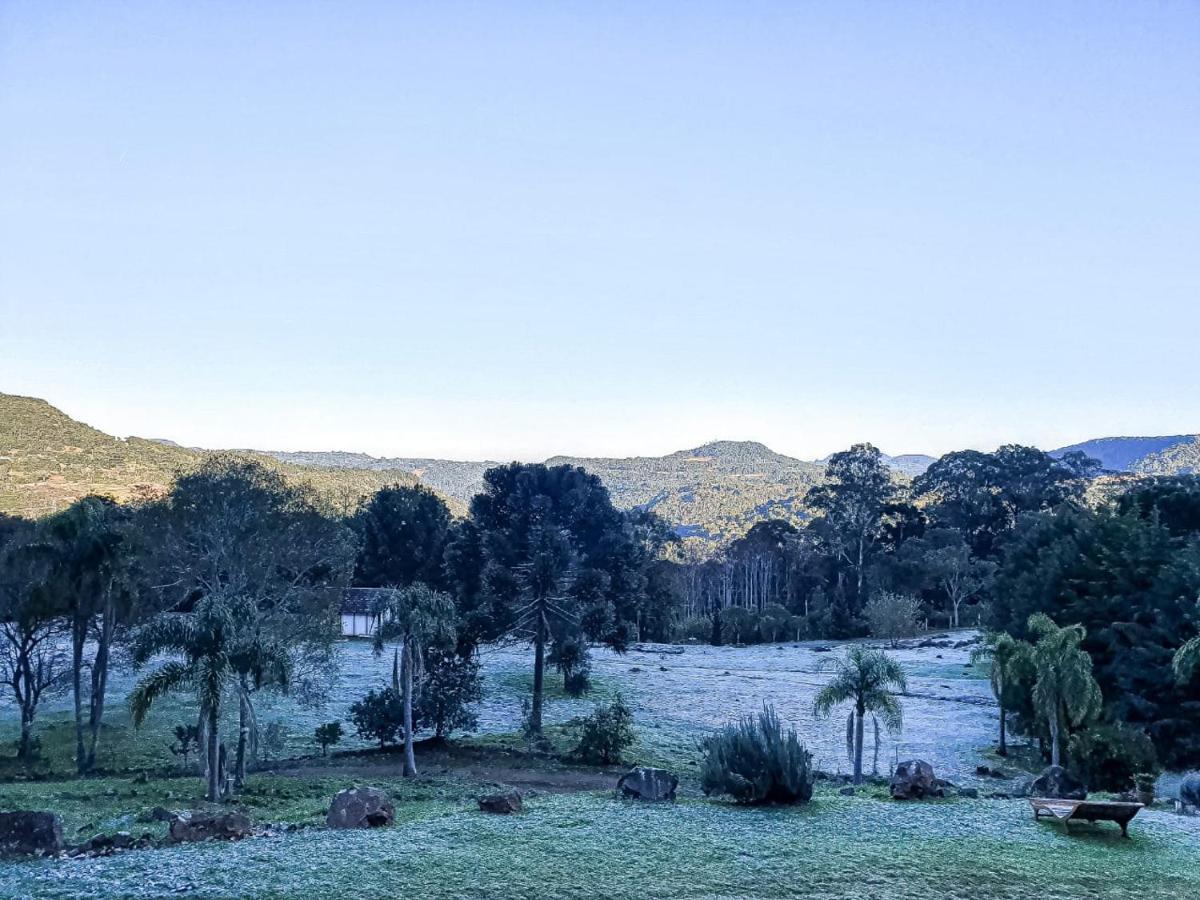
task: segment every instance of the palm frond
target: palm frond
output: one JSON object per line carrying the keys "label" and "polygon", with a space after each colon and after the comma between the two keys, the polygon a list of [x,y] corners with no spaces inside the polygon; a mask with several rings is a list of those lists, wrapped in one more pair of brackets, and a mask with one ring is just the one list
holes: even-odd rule
{"label": "palm frond", "polygon": [[135,727],[140,727],[146,715],[154,703],[163,696],[179,688],[192,679],[195,673],[192,667],[180,662],[168,662],[152,673],[142,678],[135,686],[129,697],[129,704]]}

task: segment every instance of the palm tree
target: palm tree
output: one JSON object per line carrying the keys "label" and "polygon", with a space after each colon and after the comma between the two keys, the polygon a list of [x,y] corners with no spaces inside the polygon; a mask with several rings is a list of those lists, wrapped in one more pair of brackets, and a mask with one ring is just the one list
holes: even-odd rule
{"label": "palm tree", "polygon": [[828,716],[834,707],[849,702],[853,704],[854,730],[853,746],[854,758],[854,784],[862,784],[863,737],[865,716],[869,712],[878,714],[889,731],[897,731],[902,725],[902,709],[896,694],[907,691],[906,677],[900,665],[883,651],[854,645],[844,659],[835,660],[837,669],[832,680],[817,693],[814,703],[814,714],[819,717]]}
{"label": "palm tree", "polygon": [[1193,637],[1178,649],[1173,658],[1173,668],[1178,679],[1182,682],[1190,680],[1200,668],[1200,637]]}
{"label": "palm tree", "polygon": [[393,640],[400,642],[399,679],[393,672],[393,681],[399,680],[404,720],[404,775],[409,778],[417,774],[413,744],[413,687],[414,667],[420,663],[428,645],[452,645],[455,634],[455,611],[452,599],[447,594],[432,589],[419,581],[406,588],[387,591],[381,596],[375,610],[379,620],[374,635],[374,648],[377,655],[382,654],[386,641]]}
{"label": "palm tree", "polygon": [[1102,700],[1101,691],[1092,673],[1092,658],[1080,646],[1087,633],[1082,625],[1059,627],[1044,613],[1036,613],[1028,619],[1028,630],[1038,638],[1033,647],[1032,656],[1036,678],[1033,693],[1033,704],[1048,723],[1051,741],[1051,765],[1060,766],[1063,726],[1077,726],[1100,711]]}
{"label": "palm tree", "polygon": [[219,760],[219,719],[222,696],[227,685],[245,676],[257,687],[270,684],[286,688],[291,678],[291,658],[282,646],[264,637],[252,626],[256,619],[254,604],[245,598],[228,598],[219,594],[211,594],[198,601],[189,613],[164,613],[144,627],[136,636],[133,645],[134,664],[141,665],[160,653],[171,653],[183,658],[167,662],[140,680],[130,695],[129,702],[135,726],[140,726],[149,710],[159,698],[179,690],[194,690],[202,712],[207,718],[208,762],[206,799],[213,803],[221,799],[222,790]]}
{"label": "palm tree", "polygon": [[990,662],[989,681],[994,695],[999,705],[999,733],[998,756],[1007,756],[1006,729],[1007,702],[1013,688],[1019,680],[1021,671],[1030,668],[1032,659],[1032,646],[1004,632],[988,634],[983,646],[972,652],[972,661],[977,663],[985,661]]}

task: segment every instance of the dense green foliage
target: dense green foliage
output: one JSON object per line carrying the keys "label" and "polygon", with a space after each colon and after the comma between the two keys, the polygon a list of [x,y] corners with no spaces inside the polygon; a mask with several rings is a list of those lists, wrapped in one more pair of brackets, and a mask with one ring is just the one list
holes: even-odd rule
{"label": "dense green foliage", "polygon": [[1092,791],[1122,792],[1133,788],[1136,774],[1154,772],[1158,768],[1157,756],[1153,743],[1142,730],[1122,723],[1093,725],[1072,735],[1069,742],[1067,755],[1071,768]]}
{"label": "dense green foliage", "polygon": [[580,737],[574,751],[576,757],[587,762],[602,765],[611,765],[621,762],[623,753],[634,743],[633,717],[630,709],[618,693],[611,703],[598,705],[593,712],[579,721]]}
{"label": "dense green foliage", "polygon": [[351,719],[359,736],[366,740],[378,741],[381,748],[396,743],[403,734],[404,722],[404,707],[399,693],[392,688],[385,688],[378,691],[371,689],[365,697],[350,706]]}
{"label": "dense green foliage", "polygon": [[321,748],[322,756],[327,755],[329,747],[340,742],[343,736],[343,731],[341,723],[338,720],[320,725],[314,730],[314,741]]}
{"label": "dense green foliage", "polygon": [[806,803],[812,798],[814,777],[811,755],[800,741],[794,728],[784,730],[773,707],[765,704],[758,716],[749,716],[724,728],[709,738],[704,745],[704,758],[701,768],[701,785],[706,795],[725,795],[744,805]]}

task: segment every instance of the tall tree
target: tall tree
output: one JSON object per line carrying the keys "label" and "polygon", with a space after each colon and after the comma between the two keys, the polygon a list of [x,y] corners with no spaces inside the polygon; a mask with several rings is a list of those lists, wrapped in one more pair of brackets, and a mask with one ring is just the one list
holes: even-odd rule
{"label": "tall tree", "polygon": [[926,583],[943,595],[946,602],[947,623],[953,628],[960,627],[960,614],[963,606],[986,592],[998,567],[993,561],[976,559],[959,529],[939,527],[929,530],[923,537],[907,541],[901,554],[913,558]]}
{"label": "tall tree", "polygon": [[1037,448],[1006,444],[992,454],[971,450],[951,452],[935,462],[913,482],[913,495],[928,497],[932,502],[929,510],[935,523],[957,528],[963,532],[977,557],[993,559],[999,540],[1011,530],[1022,513],[1043,511],[1082,496],[1089,479],[1099,472],[1099,463],[1076,451],[1056,460]]}
{"label": "tall tree", "polygon": [[[51,561],[53,585],[65,607],[70,624],[72,650],[71,675],[74,706],[77,769],[81,774],[91,770],[95,764],[105,705],[110,658],[119,625],[128,623],[135,607],[134,564],[130,510],[106,498],[88,496],[45,521],[44,526]],[[84,715],[84,669],[89,672],[86,726]],[[89,641],[94,651],[90,659],[84,657]]]}
{"label": "tall tree", "polygon": [[[211,598],[206,621],[225,623],[220,634],[222,645],[278,649],[288,656],[287,683],[265,675],[286,671],[277,665],[265,671],[256,661],[257,650],[232,659],[233,679],[227,686],[236,693],[240,713],[235,781],[243,782],[254,720],[253,695],[259,688],[297,686],[312,694],[330,677],[335,660],[331,648],[340,634],[339,603],[353,571],[356,541],[351,529],[326,517],[308,489],[288,484],[276,471],[241,457],[219,456],[208,459],[197,471],[180,477],[167,499],[146,513],[143,526],[154,534],[152,558],[147,563],[166,618],[200,608],[201,601]],[[217,724],[216,710],[202,707],[202,721]],[[199,690],[203,702],[220,700],[219,691]],[[218,744],[210,733],[206,745],[215,749]],[[207,758],[210,770],[218,760]]]}
{"label": "tall tree", "polygon": [[826,465],[827,483],[810,488],[806,496],[806,504],[820,515],[822,532],[832,551],[850,567],[854,581],[854,599],[859,608],[865,601],[865,579],[871,552],[882,534],[884,512],[895,493],[890,471],[884,463],[880,451],[870,444],[856,444],[848,450],[833,454]]}
{"label": "tall tree", "polygon": [[381,489],[354,515],[353,524],[361,539],[355,570],[355,584],[364,587],[405,587],[419,581],[435,589],[447,588],[443,554],[450,536],[451,520],[446,503],[427,487],[395,485]]}
{"label": "tall tree", "polygon": [[1080,725],[1100,712],[1102,701],[1101,690],[1092,673],[1092,659],[1080,646],[1087,632],[1080,624],[1060,628],[1045,614],[1035,614],[1028,622],[1029,631],[1037,638],[1031,654],[1036,678],[1033,694],[1034,703],[1047,722],[1050,737],[1052,765],[1060,765],[1064,732],[1070,727]]}
{"label": "tall tree", "polygon": [[864,730],[866,713],[873,713],[880,717],[888,729],[894,731],[902,727],[902,708],[896,694],[907,691],[906,676],[898,663],[884,652],[857,645],[850,648],[845,658],[834,660],[836,668],[833,678],[818,692],[814,701],[814,715],[825,718],[836,707],[844,703],[852,704],[853,725],[854,783],[861,785]]}
{"label": "tall tree", "polygon": [[478,584],[482,597],[467,599],[466,604],[472,611],[488,610],[484,619],[491,634],[527,638],[534,647],[534,682],[529,725],[534,733],[541,732],[546,654],[550,640],[580,633],[621,651],[635,638],[638,609],[646,588],[646,566],[649,559],[634,521],[613,507],[607,491],[597,477],[570,465],[551,466],[515,464],[490,469],[484,476],[484,489],[471,503],[472,532],[481,569]]}
{"label": "tall tree", "polygon": [[1023,678],[1030,676],[1033,662],[1031,645],[1008,634],[992,632],[987,635],[983,645],[972,653],[972,661],[989,663],[989,682],[999,707],[999,729],[998,754],[1007,757],[1007,718],[1014,690]]}
{"label": "tall tree", "polygon": [[373,638],[375,654],[381,655],[388,641],[400,642],[400,693],[403,709],[404,747],[404,776],[417,776],[414,749],[414,667],[424,661],[427,649],[452,649],[455,641],[455,609],[451,596],[418,582],[405,588],[386,591],[379,596],[374,612],[378,622]]}
{"label": "tall tree", "polygon": [[42,533],[43,527],[9,519],[0,533],[0,618],[0,682],[9,688],[20,713],[20,735],[18,745],[18,759],[28,763],[33,759],[36,745],[33,729],[38,707],[43,697],[58,690],[64,684],[65,662],[58,644],[65,631],[63,607],[51,583],[52,560]]}
{"label": "tall tree", "polygon": [[257,615],[253,602],[243,596],[211,593],[198,600],[189,612],[164,614],[142,628],[133,642],[134,664],[142,665],[157,655],[167,653],[183,658],[170,660],[139,680],[128,698],[135,725],[139,728],[148,712],[161,696],[185,689],[194,692],[206,721],[208,749],[206,799],[213,803],[223,799],[224,791],[219,734],[220,712],[224,693],[246,675],[258,686],[269,683],[286,687],[291,680],[291,658],[284,647],[263,637],[255,627]]}

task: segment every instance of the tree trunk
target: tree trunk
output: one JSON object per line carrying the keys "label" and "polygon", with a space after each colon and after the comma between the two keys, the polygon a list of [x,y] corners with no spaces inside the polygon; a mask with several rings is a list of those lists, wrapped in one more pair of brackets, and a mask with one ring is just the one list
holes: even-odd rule
{"label": "tree trunk", "polygon": [[999,702],[999,738],[998,755],[1002,757],[1007,757],[1006,732],[1006,712],[1002,696]]}
{"label": "tree trunk", "polygon": [[545,662],[546,622],[544,612],[539,610],[537,624],[535,630],[535,659],[533,693],[530,717],[530,730],[533,735],[541,735],[542,729],[543,687]]}
{"label": "tree trunk", "polygon": [[208,716],[206,708],[201,707],[197,723],[197,748],[198,766],[203,777],[207,782],[208,774],[209,755],[208,748]]}
{"label": "tree trunk", "polygon": [[74,707],[74,717],[76,744],[76,764],[78,774],[84,774],[89,769],[84,737],[82,685],[83,681],[82,672],[84,648],[86,637],[86,618],[82,622],[77,616],[72,623],[72,683]]}
{"label": "tree trunk", "polygon": [[21,730],[18,748],[18,758],[23,762],[32,762],[33,750],[33,736],[32,732],[34,716],[32,711],[27,703],[23,703],[21,709]]}
{"label": "tree trunk", "polygon": [[1059,724],[1057,710],[1048,717],[1050,733],[1051,745],[1051,766],[1060,766],[1060,753]]}
{"label": "tree trunk", "polygon": [[413,664],[412,643],[411,639],[404,641],[404,648],[402,666],[402,676],[403,688],[402,692],[405,740],[403,773],[405,777],[413,777],[417,775],[415,763],[413,725],[413,706],[412,702],[413,688]]}
{"label": "tree trunk", "polygon": [[95,766],[97,750],[104,711],[110,654],[116,615],[115,609],[111,601],[106,606],[102,614],[101,625],[92,672],[92,688],[90,700],[89,715],[90,744],[87,763],[89,771]]}
{"label": "tree trunk", "polygon": [[856,710],[855,725],[854,772],[853,776],[855,785],[860,785],[862,781],[862,765],[863,755],[865,710],[860,705]]}
{"label": "tree trunk", "polygon": [[249,722],[250,716],[248,699],[244,682],[239,684],[238,688],[239,704],[239,729],[236,753],[236,761],[234,777],[234,787],[239,790],[244,787],[246,774],[246,755],[250,726]]}
{"label": "tree trunk", "polygon": [[220,780],[221,776],[219,760],[218,709],[215,703],[208,711],[208,738],[207,742],[208,752],[206,799],[210,802],[218,802],[220,798]]}
{"label": "tree trunk", "polygon": [[401,695],[400,658],[400,650],[398,646],[394,651],[392,671],[392,688],[396,695]]}

